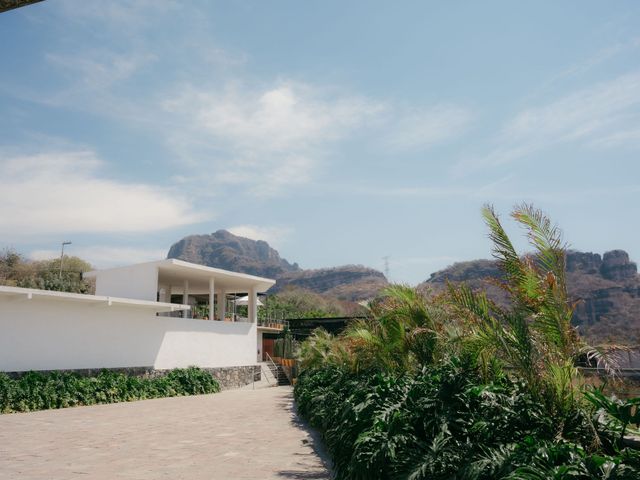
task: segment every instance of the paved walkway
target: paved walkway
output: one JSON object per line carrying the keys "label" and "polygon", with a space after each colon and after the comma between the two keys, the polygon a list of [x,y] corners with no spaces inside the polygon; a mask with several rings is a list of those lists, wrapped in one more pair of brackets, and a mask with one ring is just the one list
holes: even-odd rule
{"label": "paved walkway", "polygon": [[0,479],[163,479],[329,479],[330,475],[317,444],[293,411],[291,389],[286,387],[250,390],[233,390],[211,395],[172,398],[27,413],[0,415]]}

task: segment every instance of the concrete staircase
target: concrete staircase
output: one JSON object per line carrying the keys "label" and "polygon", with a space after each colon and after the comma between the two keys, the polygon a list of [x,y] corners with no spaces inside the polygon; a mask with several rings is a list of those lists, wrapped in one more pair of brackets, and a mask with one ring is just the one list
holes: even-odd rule
{"label": "concrete staircase", "polygon": [[283,366],[279,364],[274,362],[268,355],[267,360],[262,363],[271,374],[274,380],[275,385],[281,386],[286,385],[292,385],[285,371]]}

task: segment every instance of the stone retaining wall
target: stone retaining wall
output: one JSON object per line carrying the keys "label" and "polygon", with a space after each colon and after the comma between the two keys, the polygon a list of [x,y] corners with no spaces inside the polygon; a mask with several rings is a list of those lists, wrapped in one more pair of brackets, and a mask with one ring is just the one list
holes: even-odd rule
{"label": "stone retaining wall", "polygon": [[[221,367],[219,368],[201,368],[213,375],[219,382],[222,390],[238,388],[256,381],[261,381],[261,370],[259,365],[249,365],[247,366]],[[40,370],[39,373],[49,373],[54,371],[67,372],[72,372],[85,377],[97,376],[101,371],[106,370],[117,373],[121,373],[132,376],[143,377],[160,377],[165,375],[172,370],[157,370],[152,367],[126,367],[128,368],[86,369],[62,370]],[[11,378],[19,378],[28,372],[3,372]]]}
{"label": "stone retaining wall", "polygon": [[219,381],[220,385],[223,390],[229,389],[238,388],[256,381],[257,382],[261,380],[261,368],[257,365],[250,366],[244,366],[203,369],[209,372]]}

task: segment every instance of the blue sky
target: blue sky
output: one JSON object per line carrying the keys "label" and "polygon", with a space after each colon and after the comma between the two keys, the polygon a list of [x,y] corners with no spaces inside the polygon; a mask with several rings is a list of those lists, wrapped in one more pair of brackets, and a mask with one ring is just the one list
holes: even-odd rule
{"label": "blue sky", "polygon": [[[51,0],[0,15],[0,246],[12,247],[36,259],[54,255],[63,239],[74,241],[69,250],[101,267],[163,257],[171,244],[186,235],[221,229],[269,241],[286,258],[310,269],[354,262],[381,269],[388,254],[391,280],[416,284],[450,263],[491,255],[479,208],[488,201],[506,215],[516,203],[533,202],[559,223],[573,248],[599,252],[622,247],[639,261],[640,125],[640,4],[634,1],[500,2],[347,2],[75,1]],[[508,222],[515,237],[521,232]]]}

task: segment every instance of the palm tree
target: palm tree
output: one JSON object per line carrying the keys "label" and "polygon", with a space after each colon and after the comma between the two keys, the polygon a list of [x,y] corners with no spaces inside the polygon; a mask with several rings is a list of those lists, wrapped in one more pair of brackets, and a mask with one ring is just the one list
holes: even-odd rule
{"label": "palm tree", "polygon": [[312,333],[301,345],[297,356],[300,360],[300,365],[301,369],[312,369],[324,367],[328,365],[345,366],[351,363],[349,354],[339,337],[334,336],[322,328],[317,328]]}
{"label": "palm tree", "polygon": [[353,354],[353,369],[358,370],[371,368],[381,370],[403,372],[432,362],[440,352],[448,332],[445,327],[447,319],[443,305],[434,298],[429,299],[417,290],[405,285],[393,285],[386,288],[379,299],[370,306],[369,318],[349,325],[344,334],[344,339],[349,349]]}
{"label": "palm tree", "polygon": [[524,204],[515,208],[511,215],[525,230],[534,251],[532,255],[518,255],[497,214],[491,206],[485,206],[482,212],[493,245],[492,254],[498,261],[505,278],[497,284],[507,292],[510,302],[509,308],[503,308],[490,301],[484,293],[475,293],[468,286],[449,287],[450,296],[472,326],[472,333],[467,342],[467,348],[475,354],[483,365],[497,357],[528,383],[532,391],[550,400],[554,406],[563,409],[571,408],[575,400],[575,388],[580,379],[576,366],[577,359],[585,355],[590,359],[605,360],[602,352],[587,345],[581,340],[571,322],[574,305],[568,298],[565,273],[565,257],[566,247],[560,231],[543,212],[530,205]]}

